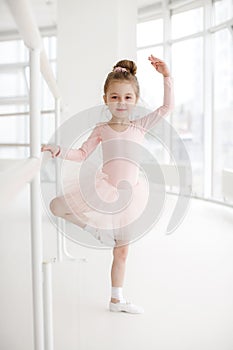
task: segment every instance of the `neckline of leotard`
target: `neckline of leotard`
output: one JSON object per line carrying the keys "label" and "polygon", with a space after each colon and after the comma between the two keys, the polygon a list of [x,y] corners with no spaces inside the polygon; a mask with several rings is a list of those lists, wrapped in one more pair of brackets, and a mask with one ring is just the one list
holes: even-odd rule
{"label": "neckline of leotard", "polygon": [[132,124],[132,122],[131,120],[129,125],[125,130],[121,131],[118,131],[114,130],[107,122],[107,126],[113,131],[120,134],[126,132]]}

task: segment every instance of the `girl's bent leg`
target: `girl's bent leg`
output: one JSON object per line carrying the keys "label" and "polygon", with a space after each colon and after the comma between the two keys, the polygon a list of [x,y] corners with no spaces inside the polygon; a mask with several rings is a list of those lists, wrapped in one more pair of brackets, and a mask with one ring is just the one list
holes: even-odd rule
{"label": "girl's bent leg", "polygon": [[50,203],[50,209],[53,214],[54,215],[60,217],[73,223],[81,227],[82,228],[83,228],[87,225],[84,222],[75,215],[72,212],[68,206],[63,196],[61,196],[53,199]]}

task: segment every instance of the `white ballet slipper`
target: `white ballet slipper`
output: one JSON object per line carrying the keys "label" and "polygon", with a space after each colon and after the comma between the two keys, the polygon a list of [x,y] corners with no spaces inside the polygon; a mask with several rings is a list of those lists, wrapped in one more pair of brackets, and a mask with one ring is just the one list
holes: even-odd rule
{"label": "white ballet slipper", "polygon": [[109,305],[109,310],[113,312],[123,312],[135,314],[140,314],[144,313],[144,309],[140,306],[138,306],[129,302],[124,303],[118,302],[119,303],[114,303],[110,302]]}

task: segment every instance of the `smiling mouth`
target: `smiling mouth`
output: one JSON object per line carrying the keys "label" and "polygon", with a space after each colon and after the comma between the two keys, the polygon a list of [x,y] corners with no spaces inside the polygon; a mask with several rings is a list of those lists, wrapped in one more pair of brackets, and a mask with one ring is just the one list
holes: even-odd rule
{"label": "smiling mouth", "polygon": [[115,109],[118,111],[127,111],[127,109]]}

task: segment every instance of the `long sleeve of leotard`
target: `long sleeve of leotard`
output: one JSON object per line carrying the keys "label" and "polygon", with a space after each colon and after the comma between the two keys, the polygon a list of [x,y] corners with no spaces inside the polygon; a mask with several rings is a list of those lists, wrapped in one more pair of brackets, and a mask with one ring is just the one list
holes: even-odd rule
{"label": "long sleeve of leotard", "polygon": [[173,82],[173,78],[169,77],[164,77],[164,92],[163,105],[158,108],[154,111],[143,117],[136,120],[136,125],[142,128],[146,131],[154,127],[158,122],[161,118],[165,116],[173,110],[174,106],[174,99]]}
{"label": "long sleeve of leotard", "polygon": [[83,143],[79,149],[69,149],[61,147],[61,151],[59,155],[59,157],[63,158],[64,159],[73,161],[80,162],[86,159],[94,150],[101,141],[101,137],[99,131],[99,127],[95,126],[94,130],[92,132],[85,142],[83,142]]}

